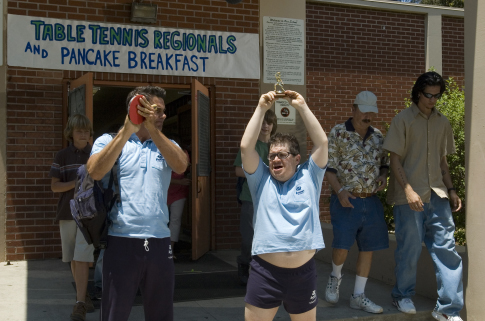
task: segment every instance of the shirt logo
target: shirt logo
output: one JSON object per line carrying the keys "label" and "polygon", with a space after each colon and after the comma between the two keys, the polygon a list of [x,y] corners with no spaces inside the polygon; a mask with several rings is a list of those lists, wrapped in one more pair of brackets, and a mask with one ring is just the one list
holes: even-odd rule
{"label": "shirt logo", "polygon": [[309,304],[313,304],[317,299],[316,291],[315,290],[311,293],[313,294],[311,295]]}
{"label": "shirt logo", "polygon": [[302,186],[297,186],[296,189],[296,194],[299,195],[300,195],[304,193],[304,190],[302,190]]}
{"label": "shirt logo", "polygon": [[158,155],[156,159],[157,162],[162,162],[163,158],[164,159],[162,155],[160,154],[162,153],[158,153]]}

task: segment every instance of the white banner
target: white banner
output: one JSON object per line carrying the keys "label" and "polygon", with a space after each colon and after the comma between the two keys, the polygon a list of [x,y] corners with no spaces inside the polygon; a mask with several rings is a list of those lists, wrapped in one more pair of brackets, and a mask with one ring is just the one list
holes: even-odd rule
{"label": "white banner", "polygon": [[24,16],[8,14],[7,65],[14,66],[66,70],[164,75],[260,79],[259,34],[234,33],[198,30],[158,28],[132,25],[111,24]]}

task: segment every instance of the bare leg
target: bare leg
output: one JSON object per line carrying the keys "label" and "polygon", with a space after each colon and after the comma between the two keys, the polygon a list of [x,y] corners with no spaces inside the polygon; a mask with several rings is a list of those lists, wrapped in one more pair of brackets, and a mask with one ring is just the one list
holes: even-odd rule
{"label": "bare leg", "polygon": [[290,314],[291,320],[294,321],[315,321],[316,319],[316,307],[313,308],[313,309],[304,313],[298,314]]}
{"label": "bare leg", "polygon": [[277,312],[278,308],[279,307],[277,307],[270,309],[264,309],[256,307],[247,303],[246,302],[245,309],[245,321],[272,321]]}
{"label": "bare leg", "polygon": [[370,272],[373,252],[359,252],[359,254],[356,269],[356,274],[359,276],[367,278]]}
{"label": "bare leg", "polygon": [[85,300],[89,275],[89,262],[82,262],[73,260],[71,263],[71,268],[74,278],[76,285],[76,292],[77,298],[76,296],[77,301],[85,302]]}
{"label": "bare leg", "polygon": [[348,250],[344,249],[338,249],[334,248],[332,252],[332,260],[335,265],[342,265],[345,261],[347,257],[348,253]]}

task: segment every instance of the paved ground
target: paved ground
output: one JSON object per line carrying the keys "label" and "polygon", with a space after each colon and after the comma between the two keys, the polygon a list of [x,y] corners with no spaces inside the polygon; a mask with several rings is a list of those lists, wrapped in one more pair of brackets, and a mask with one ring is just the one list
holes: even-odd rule
{"label": "paved ground", "polygon": [[[0,320],[5,321],[68,321],[72,309],[75,294],[72,284],[72,277],[68,265],[58,260],[46,260],[42,261],[28,261],[14,262],[10,265],[0,264]],[[331,269],[331,265],[317,260],[318,276],[318,289],[319,303],[317,309],[317,320],[377,320],[381,321],[408,320],[433,320],[430,313],[434,306],[434,301],[421,297],[416,297],[414,301],[418,312],[415,316],[406,315],[397,311],[391,304],[390,294],[391,286],[371,279],[367,282],[366,295],[384,308],[384,313],[380,315],[373,315],[362,311],[354,310],[349,307],[349,298],[353,288],[355,274],[344,270],[344,277],[341,286],[339,303],[335,306],[327,303],[324,299],[324,293],[327,279]],[[244,321],[244,297],[175,303],[175,321]],[[236,251],[221,251],[212,253],[223,260],[235,266]],[[143,307],[133,307],[129,321],[144,320]],[[290,320],[289,316],[281,306],[274,320],[283,321]],[[87,315],[87,321],[99,320],[99,309]]]}

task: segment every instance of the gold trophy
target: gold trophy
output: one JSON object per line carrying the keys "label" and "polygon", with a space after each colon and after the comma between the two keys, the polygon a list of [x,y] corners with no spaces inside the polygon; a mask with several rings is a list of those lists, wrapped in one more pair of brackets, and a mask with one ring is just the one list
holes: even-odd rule
{"label": "gold trophy", "polygon": [[[282,98],[286,96],[285,91],[285,90],[283,87],[284,84],[281,78],[281,74],[282,73],[278,72],[275,75],[275,77],[277,82],[275,83],[274,90],[276,94],[275,93],[275,98]],[[277,88],[278,87],[280,88]]]}

